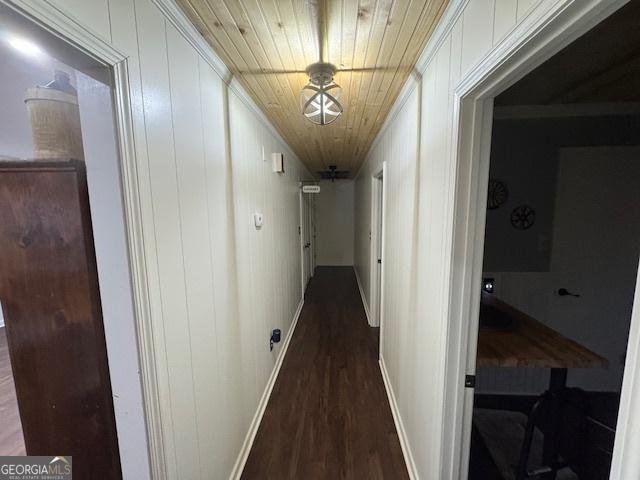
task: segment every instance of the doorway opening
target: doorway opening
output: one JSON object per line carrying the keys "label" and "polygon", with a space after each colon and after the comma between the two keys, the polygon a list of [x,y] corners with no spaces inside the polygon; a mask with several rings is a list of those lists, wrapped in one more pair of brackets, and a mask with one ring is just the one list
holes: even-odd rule
{"label": "doorway opening", "polygon": [[371,316],[371,327],[376,327],[378,343],[378,347],[380,347],[380,340],[383,311],[382,295],[383,289],[383,263],[384,241],[384,165],[383,169],[371,177],[372,186],[371,237],[372,242],[371,249],[371,263],[372,267],[371,278],[372,301]]}
{"label": "doorway opening", "polygon": [[[97,60],[8,6],[0,5],[0,77],[2,81],[0,121],[0,260],[0,300],[3,324],[0,337],[6,339],[6,349],[0,348],[0,369],[3,373],[2,394],[12,394],[12,401],[4,403],[0,423],[0,454],[54,455],[62,452],[73,457],[73,472],[80,477],[91,477],[97,469],[106,478],[122,478],[120,450],[131,451],[129,441],[135,437],[136,450],[147,451],[138,366],[137,350],[120,170],[119,147],[114,107],[114,75],[111,67]],[[116,420],[123,420],[122,444],[118,438]],[[117,390],[118,406],[113,405]]]}
{"label": "doorway opening", "polygon": [[483,224],[484,250],[478,310],[477,344],[474,348],[475,377],[467,378],[474,390],[469,479],[577,478],[590,480],[606,479],[610,476],[636,284],[640,244],[640,96],[637,89],[640,79],[640,31],[640,5],[632,1],[494,98],[488,174],[486,219]]}
{"label": "doorway opening", "polygon": [[302,296],[304,297],[309,281],[314,276],[316,251],[315,240],[316,235],[315,228],[315,199],[314,194],[303,193],[301,187],[300,192],[300,228],[299,232],[300,236],[301,258]]}

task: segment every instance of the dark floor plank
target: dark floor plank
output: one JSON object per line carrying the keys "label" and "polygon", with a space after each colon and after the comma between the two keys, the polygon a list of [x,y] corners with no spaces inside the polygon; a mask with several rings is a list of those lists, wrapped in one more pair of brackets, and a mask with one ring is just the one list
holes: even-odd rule
{"label": "dark floor plank", "polygon": [[308,289],[303,310],[242,475],[242,479],[403,479],[408,477],[401,449],[378,364],[377,330],[368,326],[352,267],[318,267]]}

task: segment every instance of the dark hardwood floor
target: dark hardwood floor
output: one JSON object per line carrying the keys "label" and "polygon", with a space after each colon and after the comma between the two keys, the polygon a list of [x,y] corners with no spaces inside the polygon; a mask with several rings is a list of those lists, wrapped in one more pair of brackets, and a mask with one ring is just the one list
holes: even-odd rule
{"label": "dark hardwood floor", "polygon": [[402,453],[378,364],[377,330],[368,326],[352,267],[318,267],[308,289],[303,310],[242,475],[242,479],[404,479],[408,477]]}
{"label": "dark hardwood floor", "polygon": [[6,330],[3,326],[0,330],[0,456],[4,456],[25,455],[26,454],[21,422],[20,419],[13,376],[10,362],[6,334]]}

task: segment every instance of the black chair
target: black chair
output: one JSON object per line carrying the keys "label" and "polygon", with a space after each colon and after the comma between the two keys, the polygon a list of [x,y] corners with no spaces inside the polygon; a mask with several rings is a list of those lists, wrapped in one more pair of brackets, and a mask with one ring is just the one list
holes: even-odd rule
{"label": "black chair", "polygon": [[[532,478],[584,478],[579,472],[586,448],[587,438],[588,399],[584,391],[574,388],[567,388],[552,392],[546,391],[535,404],[530,412],[526,428],[517,469],[516,480],[524,480]],[[542,437],[538,436],[538,446],[537,450],[542,452],[542,456],[537,459],[532,468],[530,462],[536,430],[541,431]]]}
{"label": "black chair", "polygon": [[576,388],[568,388],[544,393],[535,403],[527,416],[521,412],[505,410],[477,409],[474,413],[474,425],[504,480],[551,479],[559,480],[577,479],[584,480],[603,480],[608,478],[613,442],[614,430],[590,417],[588,397],[584,391]]}

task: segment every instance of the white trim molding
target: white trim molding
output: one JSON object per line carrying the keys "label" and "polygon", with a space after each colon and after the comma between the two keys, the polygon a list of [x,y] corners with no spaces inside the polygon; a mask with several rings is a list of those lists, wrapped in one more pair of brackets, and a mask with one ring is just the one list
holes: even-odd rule
{"label": "white trim molding", "polygon": [[416,62],[415,69],[423,74],[435,56],[444,41],[452,30],[456,22],[463,12],[470,0],[450,0],[445,10],[427,44]]}
{"label": "white trim molding", "polygon": [[231,474],[229,478],[236,480],[240,479],[264,414],[268,402],[277,379],[283,362],[295,330],[304,305],[304,299],[301,299],[296,311],[295,315],[273,369],[262,395],[239,454],[235,463]]}
{"label": "white trim molding", "polygon": [[384,384],[395,425],[398,435],[408,474],[411,480],[416,480],[419,478],[407,435],[402,419],[388,374],[383,356],[381,354],[379,362],[381,372]]}
{"label": "white trim molding", "polygon": [[364,309],[367,319],[369,326],[373,326],[369,308],[367,301],[361,281],[357,270],[354,265],[353,268],[356,277],[357,283],[361,298]]}

